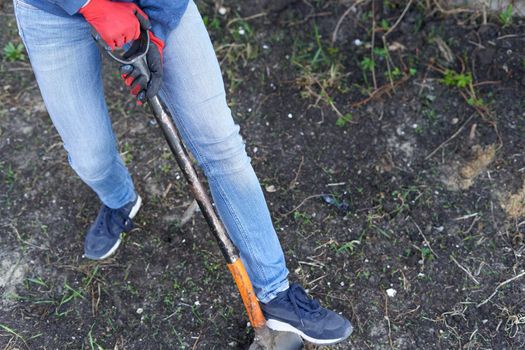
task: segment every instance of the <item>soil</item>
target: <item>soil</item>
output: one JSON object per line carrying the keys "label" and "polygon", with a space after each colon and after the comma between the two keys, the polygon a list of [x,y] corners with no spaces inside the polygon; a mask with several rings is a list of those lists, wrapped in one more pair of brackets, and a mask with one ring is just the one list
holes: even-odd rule
{"label": "soil", "polygon": [[[259,9],[264,1],[198,2],[221,61],[234,117],[241,127],[253,165],[259,177],[284,248],[292,280],[302,284],[325,305],[350,317],[356,329],[350,340],[335,347],[341,349],[523,349],[525,345],[525,199],[524,190],[525,154],[525,25],[522,19],[489,16],[485,24],[483,14],[469,11],[442,12],[423,1],[405,2],[361,2],[353,7],[349,1],[281,1],[262,14]],[[135,225],[114,257],[98,264],[82,258],[84,232],[97,212],[99,201],[69,167],[61,142],[49,119],[27,58],[18,56],[10,60],[5,52],[0,61],[0,297],[0,349],[245,349],[254,337],[230,275],[201,215],[196,213],[184,226],[178,225],[192,198],[148,109],[137,107],[120,82],[114,65],[105,61],[107,99],[119,145],[145,203]],[[0,2],[0,47],[19,42],[11,2]]]}

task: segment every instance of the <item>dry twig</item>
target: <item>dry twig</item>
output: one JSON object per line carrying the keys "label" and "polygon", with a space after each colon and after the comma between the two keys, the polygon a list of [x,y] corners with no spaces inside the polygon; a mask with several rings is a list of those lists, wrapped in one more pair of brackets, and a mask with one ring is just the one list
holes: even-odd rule
{"label": "dry twig", "polygon": [[479,307],[485,304],[493,298],[497,293],[500,288],[513,281],[524,276],[525,276],[525,271],[522,271],[521,273],[513,277],[502,282],[496,287],[494,292],[486,299],[482,302],[476,305]]}

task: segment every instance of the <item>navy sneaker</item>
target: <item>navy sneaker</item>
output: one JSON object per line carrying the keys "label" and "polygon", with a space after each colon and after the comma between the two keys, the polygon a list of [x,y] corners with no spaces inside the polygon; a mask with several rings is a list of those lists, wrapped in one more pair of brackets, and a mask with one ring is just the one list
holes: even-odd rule
{"label": "navy sneaker", "polygon": [[288,290],[278,293],[276,297],[266,304],[261,303],[261,307],[267,320],[267,325],[271,330],[292,332],[298,334],[305,340],[313,344],[324,345],[334,344],[342,341],[349,337],[353,330],[353,328],[349,320],[334,312],[320,306],[318,302],[308,296],[303,288],[297,284],[291,284]]}
{"label": "navy sneaker", "polygon": [[137,195],[137,198],[133,201],[118,209],[112,209],[103,204],[95,221],[91,226],[85,238],[84,256],[90,259],[97,260],[102,260],[112,255],[120,245],[122,233],[131,231],[133,225],[131,220],[137,214],[142,202],[141,197]]}

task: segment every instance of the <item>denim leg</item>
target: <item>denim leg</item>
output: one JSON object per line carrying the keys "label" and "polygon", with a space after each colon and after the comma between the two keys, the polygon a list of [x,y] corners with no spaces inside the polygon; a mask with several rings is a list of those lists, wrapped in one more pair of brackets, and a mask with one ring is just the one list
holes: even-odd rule
{"label": "denim leg", "polygon": [[136,197],[131,178],[118,152],[114,135],[104,98],[101,71],[101,55],[90,33],[90,26],[80,17],[62,17],[47,13],[19,0],[15,0],[15,12],[20,34],[25,44],[41,92],[49,114],[63,141],[71,165],[83,181],[95,191],[103,203],[112,208],[118,208],[131,201]]}
{"label": "denim leg", "polygon": [[239,133],[239,126],[234,123],[226,100],[224,86],[219,65],[206,29],[194,3],[190,1],[188,8],[177,28],[168,35],[164,56],[164,82],[161,92],[161,96],[167,104],[172,113],[183,138],[207,176],[213,199],[219,214],[231,238],[239,250],[258,297],[263,303],[272,299],[276,293],[288,288],[287,270],[282,249],[272,223],[261,187],[247,156],[242,138]]}

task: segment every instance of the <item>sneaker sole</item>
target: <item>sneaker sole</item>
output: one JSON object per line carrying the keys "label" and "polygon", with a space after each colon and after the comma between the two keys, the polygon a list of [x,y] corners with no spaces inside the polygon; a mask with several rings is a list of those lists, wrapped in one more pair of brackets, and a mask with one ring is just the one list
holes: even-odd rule
{"label": "sneaker sole", "polygon": [[300,330],[287,323],[273,319],[267,319],[266,325],[271,329],[275,331],[291,332],[296,334],[300,336],[305,340],[313,344],[320,345],[329,345],[338,343],[348,338],[354,329],[351,326],[349,329],[348,334],[340,338],[332,339],[318,339],[310,337],[305,334]]}
{"label": "sneaker sole", "polygon": [[[120,245],[121,242],[122,232],[117,241],[111,249],[104,255],[100,257],[95,258],[91,257],[87,257],[93,260],[102,260],[107,258],[114,254],[117,249]],[[138,196],[136,204],[133,206],[130,212],[129,217],[131,219],[133,219],[137,213],[141,206],[142,202],[142,200],[140,196]]]}

